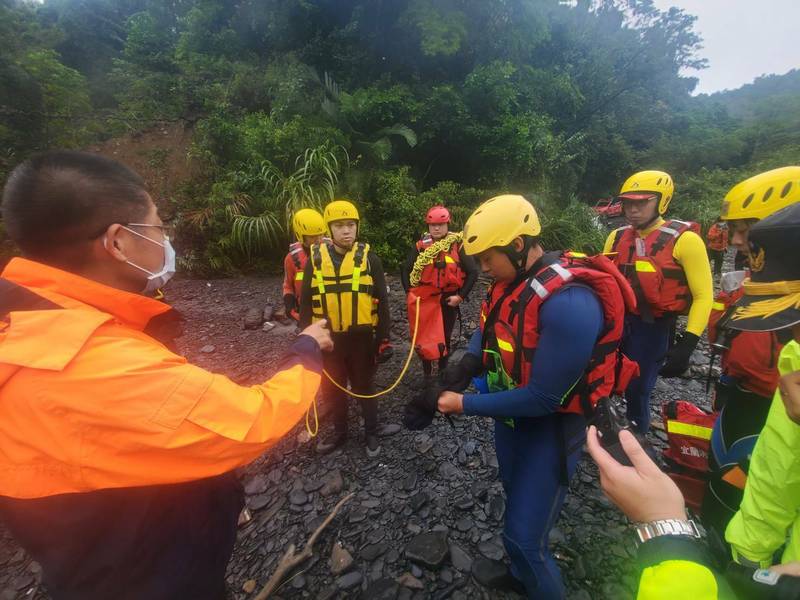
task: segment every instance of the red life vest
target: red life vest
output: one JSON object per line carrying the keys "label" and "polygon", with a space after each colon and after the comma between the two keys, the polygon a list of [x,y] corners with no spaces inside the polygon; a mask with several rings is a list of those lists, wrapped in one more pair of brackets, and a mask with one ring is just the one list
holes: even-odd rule
{"label": "red life vest", "polygon": [[[740,386],[762,397],[771,398],[778,386],[779,374],[777,368],[777,360],[782,348],[774,332],[736,331],[729,331],[729,350],[722,352],[722,373],[736,379]],[[708,325],[708,337],[712,344],[717,340],[718,332],[717,324],[729,309],[744,293],[743,287],[731,292],[720,292],[713,303]]]}
{"label": "red life vest", "polygon": [[[579,285],[591,288],[596,294],[603,308],[604,328],[582,379],[561,407],[560,412],[573,412],[590,416],[599,398],[623,392],[631,378],[638,373],[638,365],[625,357],[619,350],[623,333],[625,312],[635,306],[635,297],[631,286],[608,258],[604,256],[587,257],[579,253],[551,254],[545,256],[544,265],[535,275],[509,289],[509,285],[493,284],[482,307],[481,322],[483,349],[497,352],[501,356],[504,369],[518,388],[527,385],[539,335],[539,312],[544,302],[564,286]],[[484,359],[489,370],[493,368],[491,356],[484,352]]]}
{"label": "red life vest", "polygon": [[304,271],[308,258],[307,252],[301,242],[297,241],[289,245],[289,254],[295,267],[294,282],[294,289],[296,298],[300,298],[303,280]]}
{"label": "red life vest", "polygon": [[[691,294],[684,270],[674,259],[673,252],[675,244],[682,234],[690,230],[699,234],[699,227],[696,223],[671,220],[666,222],[642,239],[636,230],[630,225],[616,229],[611,251],[617,253],[611,258],[631,283],[636,294],[638,307],[633,311],[637,314],[650,312],[655,318],[670,313],[686,314],[691,304]],[[650,308],[642,308],[645,303]]]}
{"label": "red life vest", "polygon": [[[456,292],[463,286],[465,279],[465,272],[461,269],[459,252],[461,245],[453,242],[447,252],[440,252],[434,261],[424,267],[420,276],[419,286],[428,285],[433,286],[445,292]],[[416,243],[417,252],[422,252],[435,242],[428,232]]]}

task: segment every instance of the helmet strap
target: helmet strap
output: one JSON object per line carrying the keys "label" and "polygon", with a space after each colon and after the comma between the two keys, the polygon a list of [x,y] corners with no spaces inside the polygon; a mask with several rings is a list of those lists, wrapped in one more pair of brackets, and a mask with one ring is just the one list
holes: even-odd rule
{"label": "helmet strap", "polygon": [[528,236],[524,235],[520,237],[523,241],[523,247],[520,251],[516,251],[513,246],[513,243],[498,249],[502,252],[507,255],[512,264],[515,268],[518,276],[525,273],[529,251],[532,246],[532,238]]}

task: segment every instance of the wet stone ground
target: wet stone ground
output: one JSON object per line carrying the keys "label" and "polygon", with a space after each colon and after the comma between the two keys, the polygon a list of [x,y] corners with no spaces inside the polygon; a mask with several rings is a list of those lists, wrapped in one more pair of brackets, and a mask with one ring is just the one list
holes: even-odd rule
{"label": "wet stone ground", "polygon": [[[303,423],[260,458],[240,471],[252,520],[241,527],[227,576],[230,598],[240,600],[254,597],[269,578],[289,543],[301,546],[341,498],[352,491],[355,495],[317,541],[314,554],[277,593],[282,598],[451,599],[455,600],[520,598],[517,594],[494,588],[495,575],[483,559],[505,559],[501,536],[505,505],[493,443],[491,419],[456,417],[453,428],[440,417],[424,433],[403,431],[383,439],[380,456],[367,458],[356,403],[350,404],[350,438],[343,448],[324,458],[317,455]],[[180,280],[169,285],[169,300],[186,315],[187,325],[179,346],[191,361],[246,385],[261,382],[272,374],[276,360],[294,336],[294,327],[244,329],[247,310],[280,305],[280,280],[270,279]],[[594,465],[584,456],[570,485],[570,492],[549,541],[564,576],[568,598],[576,600],[633,598],[636,585],[633,536],[624,518],[601,493]],[[0,600],[49,597],[40,583],[41,569],[0,528]],[[653,420],[660,427],[660,404],[669,399],[687,398],[707,407],[703,389],[708,365],[703,338],[687,377],[658,382],[654,393]],[[401,370],[409,345],[403,295],[397,278],[389,277],[395,356],[378,370],[378,387],[387,387]],[[400,424],[403,406],[419,387],[423,374],[416,358],[401,385],[379,401],[382,422]],[[479,282],[471,300],[463,306],[464,335],[475,327],[485,282]],[[663,447],[666,435],[656,427],[650,437],[655,446]],[[325,406],[321,408],[321,433],[326,431]]]}

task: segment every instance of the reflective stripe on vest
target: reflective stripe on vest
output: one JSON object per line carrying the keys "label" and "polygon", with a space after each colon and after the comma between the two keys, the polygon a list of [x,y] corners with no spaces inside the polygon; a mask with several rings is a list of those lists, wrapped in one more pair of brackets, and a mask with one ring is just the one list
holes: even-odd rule
{"label": "reflective stripe on vest", "polygon": [[712,310],[721,311],[725,311],[727,307],[723,303],[716,301],[715,300],[712,304]]}
{"label": "reflective stripe on vest", "polygon": [[712,428],[682,422],[675,420],[668,420],[667,425],[668,432],[687,436],[705,440],[710,440],[712,435]]}
{"label": "reflective stripe on vest", "polygon": [[332,253],[336,251],[326,244],[312,246],[311,257],[314,279],[311,289],[312,299],[312,320],[316,322],[324,318],[328,319],[332,332],[345,332],[357,327],[374,327],[377,323],[377,304],[373,297],[373,282],[368,263],[369,245],[357,242],[342,258],[338,266],[333,262]]}
{"label": "reflective stripe on vest", "polygon": [[651,272],[655,273],[656,269],[654,265],[648,261],[643,261],[637,260],[635,263],[635,267],[637,272]]}

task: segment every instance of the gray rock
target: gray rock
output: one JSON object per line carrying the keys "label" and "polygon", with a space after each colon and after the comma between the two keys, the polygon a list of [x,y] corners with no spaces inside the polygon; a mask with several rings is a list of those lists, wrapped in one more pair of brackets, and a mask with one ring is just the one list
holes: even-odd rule
{"label": "gray rock", "polygon": [[418,578],[423,576],[423,571],[417,565],[413,564],[411,566],[411,573],[413,576]]}
{"label": "gray rock", "polygon": [[482,557],[478,557],[473,563],[471,572],[476,581],[486,587],[493,588],[497,588],[505,586],[509,583],[510,574],[507,565],[499,560],[492,560]]}
{"label": "gray rock", "polygon": [[289,496],[289,500],[291,504],[298,506],[306,504],[308,501],[308,495],[301,489],[297,489],[290,492]]}
{"label": "gray rock", "polygon": [[450,544],[450,556],[453,566],[460,571],[465,572],[469,572],[471,569],[473,561],[469,554],[459,546],[455,544]]}
{"label": "gray rock", "polygon": [[478,546],[478,551],[485,557],[494,560],[500,560],[504,557],[504,552],[502,548],[497,545],[493,543],[488,541],[483,541]]}
{"label": "gray rock", "polygon": [[379,542],[381,543],[369,544],[360,551],[360,557],[369,562],[371,562],[385,553],[388,549],[388,544],[384,542]]}
{"label": "gray rock", "polygon": [[339,470],[335,470],[326,477],[324,485],[320,490],[320,494],[325,497],[340,493],[344,487],[344,483],[341,472]]}
{"label": "gray rock", "polygon": [[492,518],[497,521],[501,521],[504,515],[505,511],[505,503],[503,498],[499,495],[494,495],[489,502],[489,513]]}
{"label": "gray rock", "polygon": [[419,454],[425,454],[434,446],[434,442],[428,435],[424,434],[418,437],[415,448]]}
{"label": "gray rock", "polygon": [[428,503],[429,499],[429,495],[425,492],[419,492],[410,498],[410,503],[411,507],[414,512],[418,512],[424,505]]}
{"label": "gray rock", "polygon": [[208,353],[212,353],[214,352],[216,348],[214,345],[208,344],[209,345],[204,345],[200,350],[200,352],[208,354]]}
{"label": "gray rock", "polygon": [[267,490],[268,484],[266,476],[262,474],[258,474],[247,482],[244,487],[245,494],[252,495],[263,493]]}
{"label": "gray rock", "polygon": [[418,475],[416,471],[412,471],[403,481],[402,488],[407,491],[412,491],[416,488],[418,479]]}
{"label": "gray rock", "polygon": [[263,508],[269,504],[271,500],[271,495],[267,494],[260,494],[248,498],[248,507],[252,510],[259,510]]}
{"label": "gray rock", "polygon": [[475,527],[474,522],[468,516],[463,518],[456,522],[455,526],[457,530],[461,532],[465,532],[469,531]]}
{"label": "gray rock", "polygon": [[358,571],[353,571],[336,579],[336,585],[339,589],[343,590],[347,590],[353,588],[361,583],[363,578],[361,573]]}
{"label": "gray rock", "polygon": [[395,581],[389,578],[382,578],[373,582],[364,593],[363,598],[370,600],[395,600],[397,597],[399,589],[399,584]]}
{"label": "gray rock", "polygon": [[249,308],[244,317],[244,329],[249,330],[254,330],[259,328],[262,324],[265,319],[263,319],[263,310],[259,308]]}
{"label": "gray rock", "polygon": [[438,531],[433,531],[417,535],[410,541],[405,550],[405,555],[409,560],[427,568],[434,569],[438,568],[445,560],[449,553],[449,549],[446,532]]}

